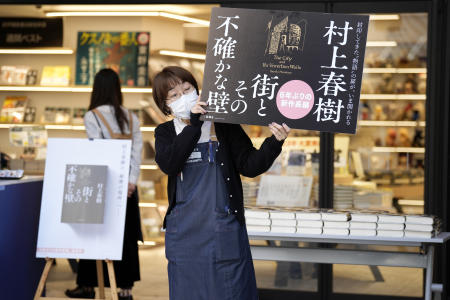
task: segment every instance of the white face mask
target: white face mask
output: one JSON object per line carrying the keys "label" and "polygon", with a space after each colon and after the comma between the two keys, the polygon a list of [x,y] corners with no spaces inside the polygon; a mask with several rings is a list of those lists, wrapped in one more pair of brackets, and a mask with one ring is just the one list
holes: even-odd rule
{"label": "white face mask", "polygon": [[173,115],[176,117],[184,119],[190,119],[190,111],[197,101],[198,95],[195,89],[191,92],[192,93],[182,95],[180,98],[173,102],[168,105],[169,106],[171,110]]}

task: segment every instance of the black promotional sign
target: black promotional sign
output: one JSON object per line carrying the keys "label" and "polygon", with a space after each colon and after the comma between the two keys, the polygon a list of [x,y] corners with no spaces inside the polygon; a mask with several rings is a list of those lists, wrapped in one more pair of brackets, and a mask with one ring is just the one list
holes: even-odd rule
{"label": "black promotional sign", "polygon": [[0,47],[7,48],[18,48],[41,47],[61,47],[63,44],[63,23],[62,18],[0,18]]}
{"label": "black promotional sign", "polygon": [[345,133],[354,133],[356,128],[369,16],[264,10],[258,10],[223,8],[213,8],[211,18],[202,95],[201,100],[208,103],[207,113],[201,119],[219,122],[267,125],[272,122],[285,123],[292,128]]}

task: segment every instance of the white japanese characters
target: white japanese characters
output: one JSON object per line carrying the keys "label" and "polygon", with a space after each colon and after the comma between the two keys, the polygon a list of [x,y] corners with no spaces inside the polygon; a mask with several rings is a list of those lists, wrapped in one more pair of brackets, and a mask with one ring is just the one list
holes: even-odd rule
{"label": "white japanese characters", "polygon": [[[333,52],[330,66],[321,66],[322,69],[331,69],[329,73],[321,74],[322,80],[318,82],[322,85],[316,91],[323,91],[323,97],[319,97],[319,102],[315,104],[316,108],[314,112],[317,122],[322,122],[331,121],[335,123],[339,123],[341,119],[341,110],[345,107],[342,104],[342,99],[339,99],[340,93],[348,91],[346,88],[345,75],[338,70],[347,70],[348,68],[347,64],[348,60],[346,55],[344,54],[339,55],[339,45],[344,46],[347,44],[348,32],[354,28],[349,26],[349,22],[345,21],[344,27],[339,27],[335,25],[335,21],[331,20],[329,26],[324,28],[328,30],[323,37],[327,38],[327,45],[333,45]],[[337,38],[342,38],[339,42]]]}
{"label": "white japanese characters", "polygon": [[[224,20],[222,24],[217,27],[216,30],[224,30],[223,37],[215,38],[215,43],[212,49],[215,57],[219,57],[220,61],[214,65],[216,65],[214,73],[216,79],[214,83],[216,90],[208,92],[207,106],[207,111],[210,112],[227,114],[228,112],[226,108],[231,103],[230,94],[224,91],[226,90],[226,84],[228,81],[227,74],[231,69],[231,65],[226,61],[236,59],[236,55],[235,53],[237,44],[237,40],[231,36],[231,31],[240,29],[237,22],[240,18],[237,14],[236,16],[217,16],[218,19]],[[247,109],[247,105],[242,98],[235,101],[231,104],[231,110],[234,112],[240,109],[242,102],[243,108],[240,113],[242,113]],[[206,118],[213,118],[207,115]]]}

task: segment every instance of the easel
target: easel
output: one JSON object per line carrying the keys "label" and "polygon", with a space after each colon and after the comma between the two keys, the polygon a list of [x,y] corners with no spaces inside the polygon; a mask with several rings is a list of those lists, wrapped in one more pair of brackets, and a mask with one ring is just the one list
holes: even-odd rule
{"label": "easel", "polygon": [[[49,273],[55,258],[46,258],[46,264],[43,272],[35,295],[34,300],[46,299],[57,300],[67,300],[67,298],[43,297],[41,296]],[[118,296],[115,276],[113,264],[112,260],[105,260],[107,266],[110,284],[111,298],[113,300],[118,300]],[[97,274],[99,293],[99,299],[105,299],[104,282],[104,278],[102,260],[96,260]],[[74,299],[83,300],[76,298],[71,298]]]}

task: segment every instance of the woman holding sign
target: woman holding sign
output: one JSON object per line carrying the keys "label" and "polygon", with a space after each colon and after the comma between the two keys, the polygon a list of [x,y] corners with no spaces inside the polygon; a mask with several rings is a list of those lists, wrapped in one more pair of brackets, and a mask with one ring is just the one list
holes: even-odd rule
{"label": "woman holding sign", "polygon": [[168,174],[168,188],[169,206],[164,223],[166,230],[166,256],[168,260],[170,299],[219,299],[246,300],[257,299],[256,281],[245,224],[242,187],[240,175],[255,177],[267,171],[281,151],[283,143],[290,130],[286,125],[268,124],[273,135],[265,140],[258,151],[254,148],[250,139],[239,124],[212,123],[199,121],[200,116],[206,113],[206,103],[200,101],[197,83],[191,73],[182,68],[173,66],[165,68],[155,76],[153,83],[153,93],[156,104],[165,115],[171,115],[175,118],[158,126],[155,131],[156,161],[162,171]]}
{"label": "woman holding sign", "polygon": [[[114,267],[117,285],[121,290],[118,296],[120,300],[132,300],[131,290],[135,281],[140,280],[140,273],[137,241],[142,239],[138,201],[138,196],[136,186],[140,171],[142,140],[138,118],[128,110],[122,106],[123,100],[119,76],[111,69],[102,69],[95,76],[89,109],[84,118],[88,137],[98,139],[130,139],[132,143],[129,180],[122,257],[122,261],[114,261]],[[66,295],[71,298],[95,298],[94,288],[97,284],[97,277],[96,264],[94,260],[80,260],[78,268],[77,281],[77,288],[66,291]],[[105,282],[109,281],[105,271]]]}

